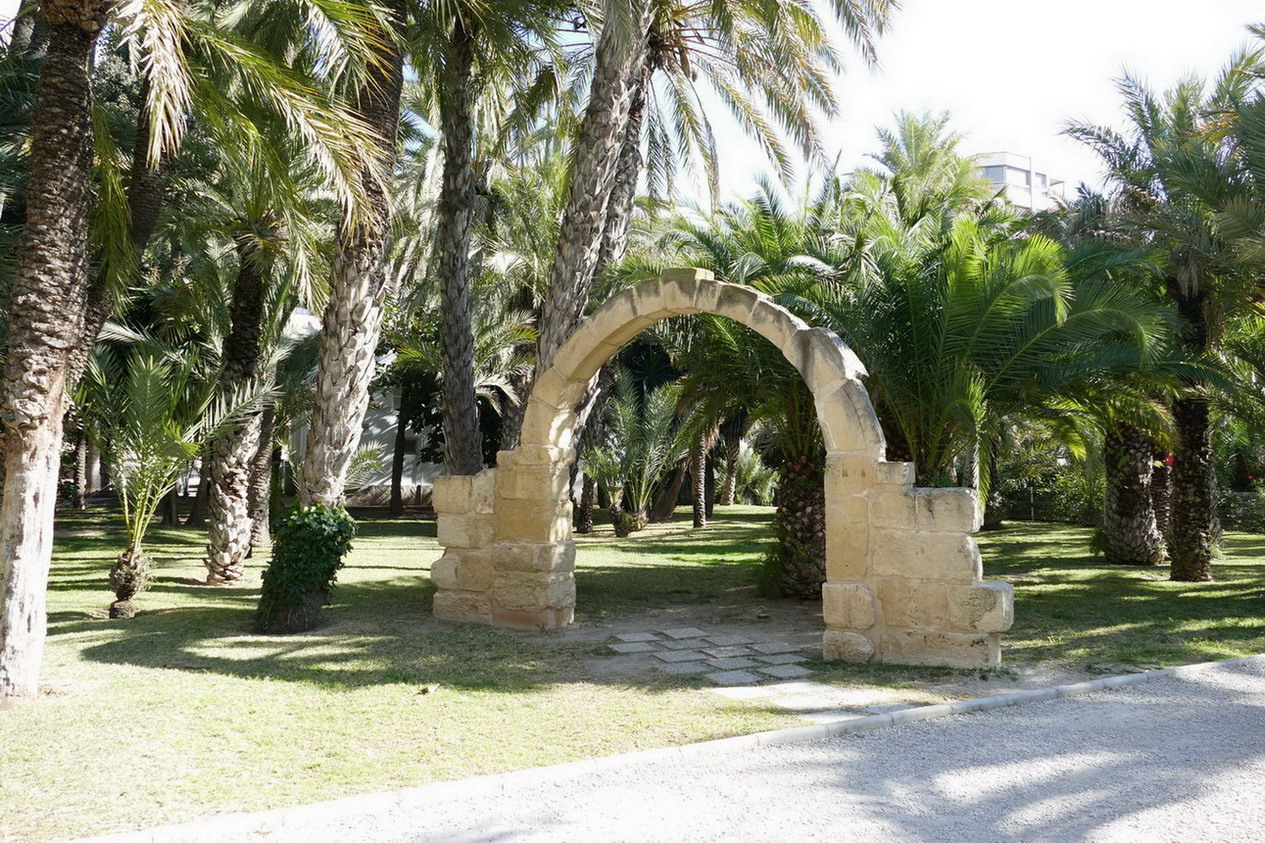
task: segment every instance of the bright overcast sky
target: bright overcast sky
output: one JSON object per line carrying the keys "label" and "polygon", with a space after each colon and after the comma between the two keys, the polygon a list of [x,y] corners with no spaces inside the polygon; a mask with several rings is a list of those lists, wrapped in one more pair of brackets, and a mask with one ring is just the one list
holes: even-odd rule
{"label": "bright overcast sky", "polygon": [[[1095,158],[1059,133],[1070,117],[1105,123],[1118,123],[1119,107],[1113,81],[1125,68],[1163,88],[1189,72],[1208,75],[1220,68],[1232,51],[1248,42],[1246,24],[1265,21],[1265,6],[1255,0],[1074,0],[905,0],[880,48],[881,67],[871,71],[855,59],[839,86],[844,109],[827,134],[832,154],[838,152],[845,167],[855,166],[875,146],[874,126],[890,124],[895,111],[950,111],[955,129],[967,135],[966,152],[1004,151],[1033,156],[1036,167],[1071,182],[1098,181]],[[723,193],[748,193],[757,172],[767,168],[759,151],[739,137],[732,126],[717,126],[723,136]],[[0,0],[0,18],[11,18],[18,0]]]}

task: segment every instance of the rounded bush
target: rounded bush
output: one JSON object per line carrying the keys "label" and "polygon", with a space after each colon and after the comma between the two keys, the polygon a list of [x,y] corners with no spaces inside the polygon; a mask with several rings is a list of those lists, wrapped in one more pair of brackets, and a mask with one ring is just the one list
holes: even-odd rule
{"label": "rounded bush", "polygon": [[316,625],[321,607],[327,602],[338,572],[357,532],[355,521],[344,509],[317,505],[292,509],[283,514],[273,526],[273,551],[271,561],[264,572],[261,597],[255,620],[255,629],[260,632],[279,633],[304,631]]}

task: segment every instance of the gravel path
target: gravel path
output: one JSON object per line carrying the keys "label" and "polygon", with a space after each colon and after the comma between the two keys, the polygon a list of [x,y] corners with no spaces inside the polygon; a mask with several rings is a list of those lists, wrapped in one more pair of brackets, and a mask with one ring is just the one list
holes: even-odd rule
{"label": "gravel path", "polygon": [[1111,691],[900,726],[828,740],[690,758],[659,759],[547,783],[533,783],[527,773],[499,793],[463,795],[458,787],[402,801],[392,810],[352,818],[320,809],[267,835],[267,840],[513,841],[702,840],[1260,840],[1265,813],[1265,660],[1254,660],[1179,678],[1164,678]]}

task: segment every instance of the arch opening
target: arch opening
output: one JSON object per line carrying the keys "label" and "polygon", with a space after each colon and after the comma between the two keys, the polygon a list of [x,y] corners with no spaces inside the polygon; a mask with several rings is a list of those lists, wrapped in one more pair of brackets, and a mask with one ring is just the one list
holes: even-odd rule
{"label": "arch opening", "polygon": [[707,270],[674,269],[617,293],[581,323],[534,385],[527,402],[519,448],[498,454],[498,466],[473,476],[438,477],[433,496],[443,557],[432,566],[437,618],[521,629],[554,629],[572,622],[575,604],[570,468],[577,456],[573,439],[577,409],[595,373],[625,344],[656,321],[673,316],[708,312],[744,324],[778,347],[803,378],[813,396],[825,446],[826,583],[822,586],[825,659],[977,668],[994,666],[1000,662],[1000,636],[1013,622],[1013,594],[1010,584],[982,581],[982,562],[972,534],[980,528],[981,512],[973,489],[914,487],[914,464],[885,461],[885,439],[862,379],[867,373],[857,356],[831,331],[812,327],[756,290],[715,280]]}

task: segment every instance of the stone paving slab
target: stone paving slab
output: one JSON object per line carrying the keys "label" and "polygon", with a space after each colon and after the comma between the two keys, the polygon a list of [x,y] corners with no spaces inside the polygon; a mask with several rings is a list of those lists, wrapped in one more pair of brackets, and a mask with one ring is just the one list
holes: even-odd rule
{"label": "stone paving slab", "polygon": [[677,651],[655,652],[655,657],[665,662],[671,663],[693,661],[701,661],[706,658],[702,652],[694,650],[681,650]]}
{"label": "stone paving slab", "polygon": [[732,658],[710,659],[705,662],[712,667],[719,670],[735,670],[744,668],[757,667],[758,663],[749,659],[740,657],[734,657]]}
{"label": "stone paving slab", "polygon": [[632,654],[650,652],[656,652],[660,650],[656,644],[648,642],[628,642],[608,645],[611,650],[621,654]]}
{"label": "stone paving slab", "polygon": [[758,681],[762,678],[744,670],[732,670],[711,673],[707,674],[706,678],[720,685],[747,685]]}
{"label": "stone paving slab", "polygon": [[718,646],[747,645],[752,643],[752,639],[737,635],[729,635],[719,634],[706,636],[705,640],[711,644]]}
{"label": "stone paving slab", "polygon": [[752,655],[751,649],[744,646],[728,646],[726,647],[720,647],[704,648],[702,651],[715,658],[729,658],[739,656],[747,656]]}
{"label": "stone paving slab", "polygon": [[656,642],[660,647],[670,650],[678,650],[695,649],[699,647],[700,643],[698,639],[664,639]]}
{"label": "stone paving slab", "polygon": [[807,661],[806,657],[789,653],[774,655],[760,655],[754,656],[757,660],[766,664],[776,665],[787,664],[794,664]]}
{"label": "stone paving slab", "polygon": [[772,677],[786,679],[806,676],[811,675],[812,671],[799,665],[791,664],[784,665],[775,665],[759,668],[760,672]]}
{"label": "stone paving slab", "polygon": [[692,661],[687,662],[657,664],[656,669],[664,673],[676,675],[687,675],[703,673],[713,670],[702,662]]}
{"label": "stone paving slab", "polygon": [[702,638],[708,634],[703,630],[691,627],[661,630],[661,634],[673,639],[679,639]]}
{"label": "stone paving slab", "polygon": [[658,636],[653,633],[625,633],[614,635],[618,640],[625,643],[644,642],[659,641]]}
{"label": "stone paving slab", "polygon": [[770,655],[795,652],[803,648],[783,642],[762,642],[750,645],[752,649],[764,654]]}

